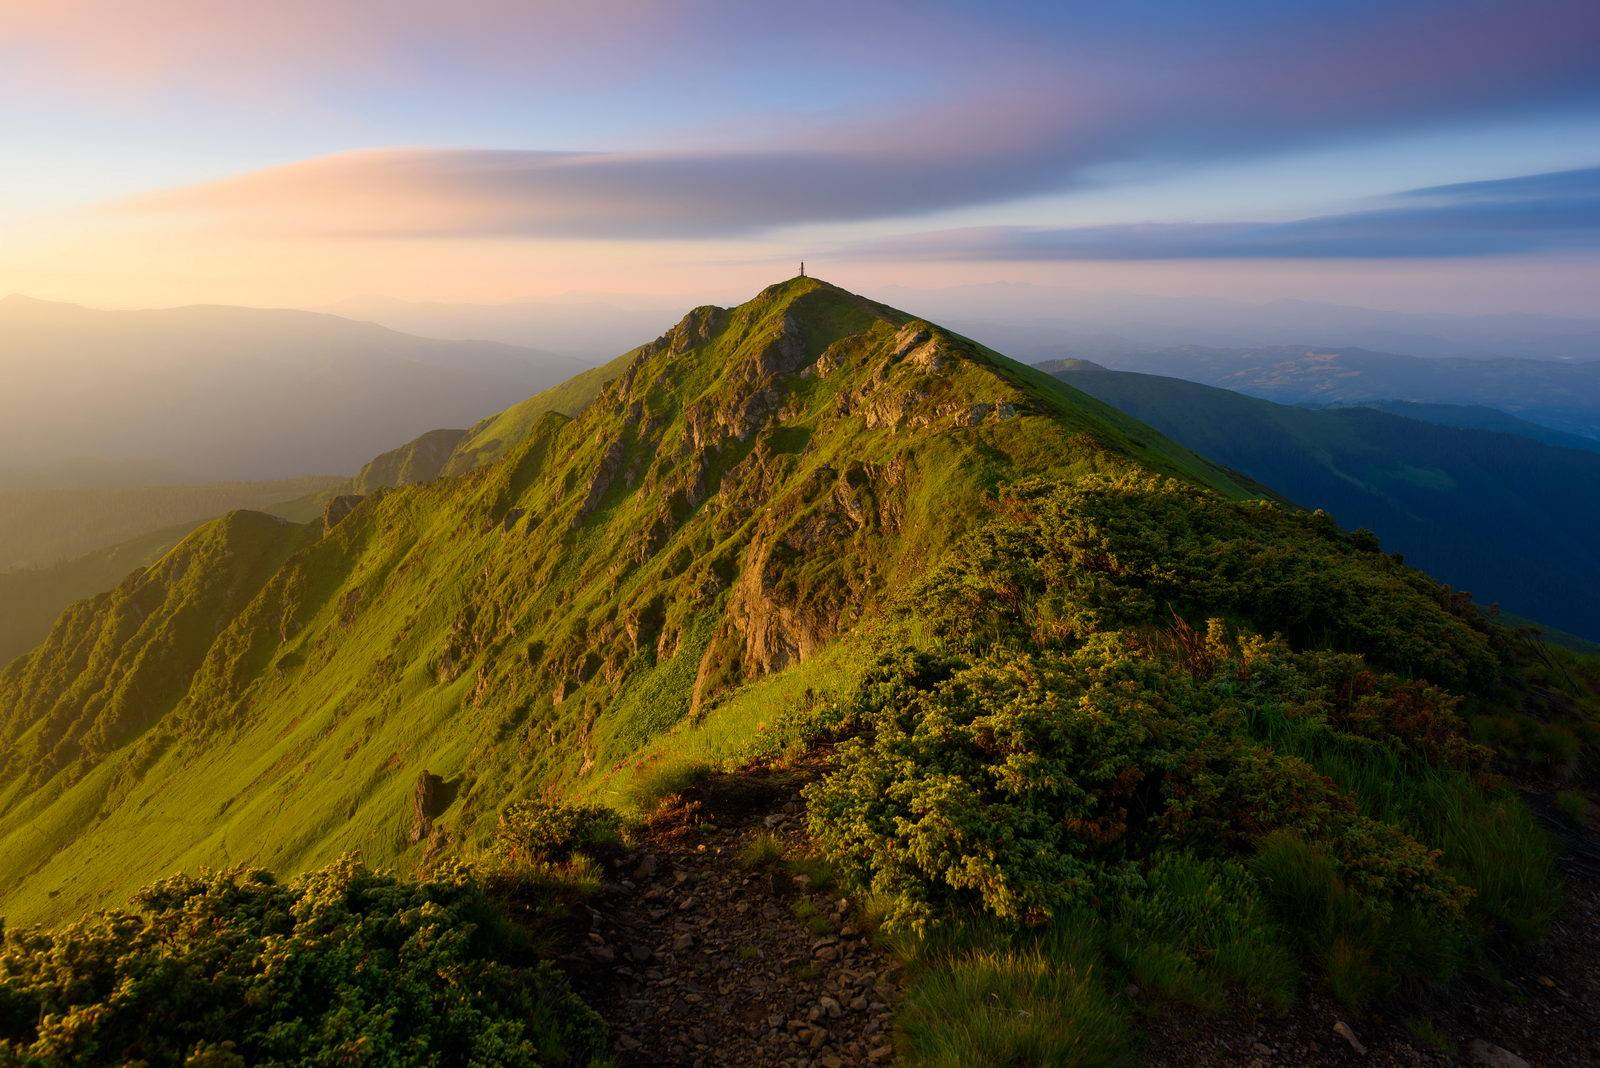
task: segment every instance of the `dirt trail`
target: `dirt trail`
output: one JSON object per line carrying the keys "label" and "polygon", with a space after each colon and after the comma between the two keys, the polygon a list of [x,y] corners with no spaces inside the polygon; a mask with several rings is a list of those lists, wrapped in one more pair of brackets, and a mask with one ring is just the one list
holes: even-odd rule
{"label": "dirt trail", "polygon": [[637,1065],[786,1065],[828,1068],[892,1062],[891,1016],[900,988],[900,966],[852,924],[848,903],[780,865],[754,866],[740,861],[741,849],[760,834],[776,835],[791,857],[808,852],[798,791],[808,771],[757,768],[714,778],[648,826],[618,869],[620,878],[596,902],[583,993],[612,1029],[621,1063]]}

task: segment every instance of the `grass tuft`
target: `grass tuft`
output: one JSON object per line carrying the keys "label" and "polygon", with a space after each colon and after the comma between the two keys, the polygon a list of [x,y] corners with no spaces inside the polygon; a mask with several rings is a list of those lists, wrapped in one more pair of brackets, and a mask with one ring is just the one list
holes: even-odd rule
{"label": "grass tuft", "polygon": [[958,951],[923,968],[907,992],[900,1019],[909,1062],[941,1068],[999,1068],[1020,1065],[1052,1065],[1064,1068],[1094,1068],[1127,1063],[1131,1030],[1126,1011],[1109,992],[1101,975],[1094,941],[1071,932],[1059,932],[1039,945],[1022,948],[993,948]]}

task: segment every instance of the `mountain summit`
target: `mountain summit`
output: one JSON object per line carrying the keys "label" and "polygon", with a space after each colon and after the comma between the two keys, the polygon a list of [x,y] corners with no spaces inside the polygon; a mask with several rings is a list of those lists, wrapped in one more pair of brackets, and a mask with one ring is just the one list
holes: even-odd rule
{"label": "mountain summit", "polygon": [[575,418],[545,410],[514,438],[494,442],[500,461],[463,477],[371,494],[325,530],[239,512],[198,531],[159,563],[62,617],[44,644],[0,676],[6,854],[20,859],[3,889],[11,916],[48,915],[104,902],[171,868],[247,858],[294,869],[357,847],[380,859],[419,848],[392,831],[422,771],[463,779],[452,833],[473,835],[517,789],[593,789],[672,728],[691,724],[744,684],[812,659],[913,582],[986,512],[988,492],[1020,474],[1161,471],[1238,496],[1245,489],[1225,473],[1082,395],[965,339],[811,277],[775,284],[739,308],[697,307],[664,336],[620,358]]}

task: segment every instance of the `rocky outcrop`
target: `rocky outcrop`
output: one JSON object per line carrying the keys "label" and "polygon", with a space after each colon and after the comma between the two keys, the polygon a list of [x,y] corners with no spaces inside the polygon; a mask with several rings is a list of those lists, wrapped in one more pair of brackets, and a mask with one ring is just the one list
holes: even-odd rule
{"label": "rocky outcrop", "polygon": [[451,791],[447,782],[440,776],[423,769],[419,774],[413,791],[412,808],[412,820],[408,838],[409,844],[415,844],[429,837],[433,830],[433,821],[449,806]]}
{"label": "rocky outcrop", "polygon": [[331,531],[336,525],[349,515],[364,498],[361,494],[345,494],[332,497],[325,505],[322,518],[322,528],[324,533]]}
{"label": "rocky outcrop", "polygon": [[618,438],[608,444],[589,480],[572,523],[575,528],[598,508],[621,470],[626,453],[626,445]]}

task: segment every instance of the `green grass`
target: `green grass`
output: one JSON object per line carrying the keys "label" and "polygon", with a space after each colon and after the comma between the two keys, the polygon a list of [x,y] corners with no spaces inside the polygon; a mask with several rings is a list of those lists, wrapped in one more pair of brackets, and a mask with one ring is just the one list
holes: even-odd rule
{"label": "green grass", "polygon": [[745,867],[761,870],[773,868],[782,861],[785,850],[782,840],[770,832],[763,832],[754,836],[741,847],[737,855],[737,862]]}
{"label": "green grass", "polygon": [[821,936],[829,934],[834,930],[830,918],[820,910],[810,898],[802,897],[795,900],[790,906],[792,915],[815,935]]}
{"label": "green grass", "polygon": [[635,813],[646,816],[658,810],[663,803],[703,784],[713,772],[711,765],[700,762],[688,761],[652,767],[633,780],[630,792],[630,804]]}
{"label": "green grass", "polygon": [[1109,991],[1093,939],[1066,929],[1035,945],[935,950],[919,963],[899,1015],[905,1062],[935,1068],[1008,1068],[1025,1065],[1095,1068],[1131,1063],[1132,1029],[1129,1011]]}
{"label": "green grass", "polygon": [[1565,789],[1557,792],[1553,802],[1556,809],[1574,823],[1581,825],[1589,822],[1594,805],[1583,792],[1575,789]]}

